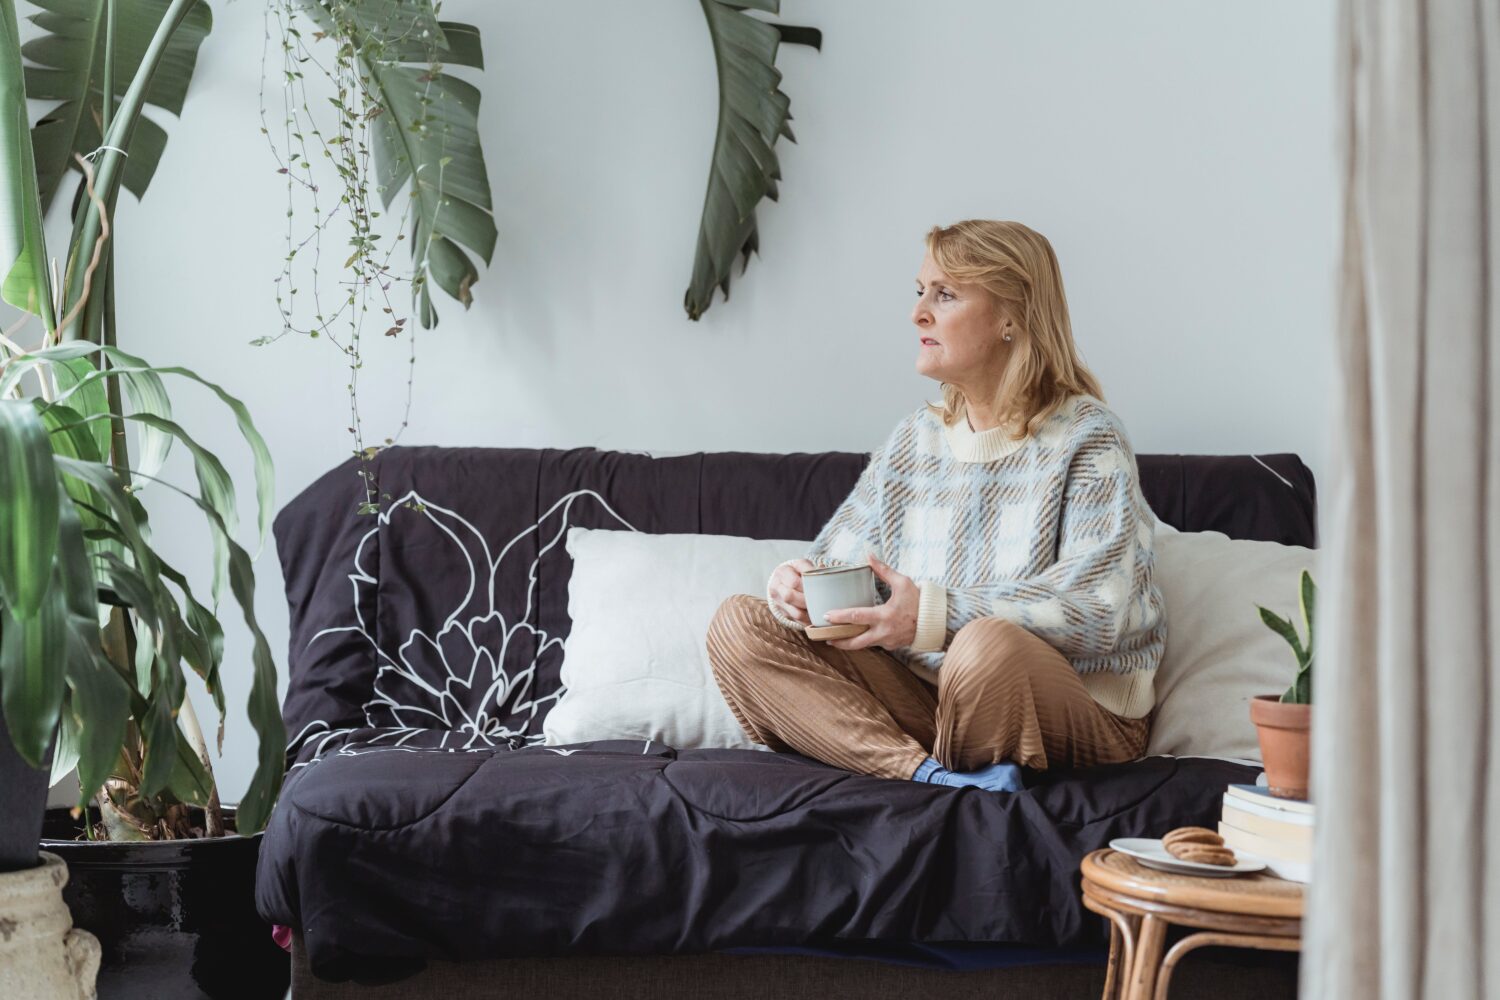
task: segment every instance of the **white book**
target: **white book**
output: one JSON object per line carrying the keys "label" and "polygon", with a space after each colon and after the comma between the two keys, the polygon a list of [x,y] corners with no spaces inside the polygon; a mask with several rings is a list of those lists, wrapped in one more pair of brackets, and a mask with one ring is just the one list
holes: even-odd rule
{"label": "white book", "polygon": [[1236,857],[1247,860],[1263,862],[1267,865],[1267,872],[1276,877],[1295,882],[1305,884],[1311,880],[1311,863],[1289,861],[1264,857],[1251,852],[1235,850]]}
{"label": "white book", "polygon": [[1311,816],[1316,811],[1312,801],[1286,798],[1271,795],[1268,787],[1243,784],[1230,784],[1226,789],[1225,795],[1250,801],[1285,812]]}
{"label": "white book", "polygon": [[1313,826],[1314,818],[1312,814],[1284,810],[1256,801],[1226,794],[1223,808],[1239,810],[1288,824],[1309,827]]}
{"label": "white book", "polygon": [[1244,852],[1253,853],[1262,859],[1310,863],[1312,854],[1312,844],[1310,839],[1304,843],[1289,843],[1280,841],[1255,832],[1242,829],[1222,820],[1218,825],[1218,830],[1226,845],[1237,854]]}

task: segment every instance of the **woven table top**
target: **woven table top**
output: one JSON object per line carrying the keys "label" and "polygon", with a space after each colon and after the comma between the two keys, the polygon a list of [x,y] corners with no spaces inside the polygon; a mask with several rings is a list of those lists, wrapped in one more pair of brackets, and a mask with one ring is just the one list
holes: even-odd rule
{"label": "woven table top", "polygon": [[1303,885],[1260,873],[1227,877],[1208,877],[1171,873],[1146,867],[1127,855],[1108,849],[1091,852],[1082,862],[1082,875],[1085,880],[1131,898],[1165,904],[1227,913],[1301,920],[1303,912]]}

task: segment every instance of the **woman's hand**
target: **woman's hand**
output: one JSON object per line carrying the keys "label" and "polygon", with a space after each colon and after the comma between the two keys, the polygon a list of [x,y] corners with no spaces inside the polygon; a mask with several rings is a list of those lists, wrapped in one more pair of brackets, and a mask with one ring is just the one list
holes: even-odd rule
{"label": "woman's hand", "polygon": [[831,623],[847,623],[866,624],[870,626],[865,632],[851,638],[827,641],[829,645],[845,650],[855,650],[877,645],[886,648],[899,648],[908,646],[915,640],[921,589],[912,579],[901,574],[870,554],[869,561],[875,573],[890,586],[890,599],[875,607],[841,609],[828,612],[825,617]]}
{"label": "woman's hand", "polygon": [[801,578],[803,571],[815,568],[815,564],[805,557],[779,566],[773,574],[768,587],[770,595],[781,605],[788,618],[799,622],[804,625],[811,625]]}

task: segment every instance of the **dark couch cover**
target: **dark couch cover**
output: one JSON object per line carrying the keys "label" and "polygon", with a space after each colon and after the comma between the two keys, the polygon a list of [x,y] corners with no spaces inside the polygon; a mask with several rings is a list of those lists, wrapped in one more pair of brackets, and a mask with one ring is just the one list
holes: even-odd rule
{"label": "dark couch cover", "polygon": [[[587,953],[642,954],[831,942],[994,943],[1065,948],[1098,943],[1101,924],[1077,900],[1077,862],[1115,837],[1151,835],[1181,824],[1213,824],[1226,783],[1253,780],[1255,769],[1223,761],[1157,757],[1117,766],[1033,775],[1025,792],[1006,795],[855,775],[798,755],[727,749],[682,750],[641,740],[542,746],[542,720],[558,696],[571,564],[562,543],[568,526],[811,539],[852,487],[868,456],[856,453],[790,454],[719,453],[666,457],[593,450],[390,448],[371,464],[382,512],[356,514],[364,485],[353,460],[325,474],[285,507],[274,526],[290,607],[287,778],[260,850],[256,903],[263,918],[300,929],[316,976],[379,982],[419,968],[424,960]],[[1158,516],[1179,529],[1314,546],[1315,496],[1312,474],[1294,454],[1254,456],[1138,456],[1143,493]]]}

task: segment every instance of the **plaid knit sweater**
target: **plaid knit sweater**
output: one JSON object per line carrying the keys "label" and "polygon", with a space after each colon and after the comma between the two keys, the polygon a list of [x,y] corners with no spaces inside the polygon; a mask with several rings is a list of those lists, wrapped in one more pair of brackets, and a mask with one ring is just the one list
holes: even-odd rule
{"label": "plaid knit sweater", "polygon": [[[1074,394],[1032,434],[1016,443],[1002,427],[975,433],[964,414],[950,427],[924,406],[902,420],[866,466],[852,490],[814,540],[806,556],[817,566],[864,563],[871,552],[921,586],[916,637],[909,647],[887,649],[894,658],[935,684],[944,653],[959,629],[979,616],[1005,617],[1046,640],[1067,657],[1096,701],[1116,715],[1143,718],[1154,706],[1153,676],[1166,647],[1164,598],[1153,580],[1154,516],[1141,493],[1134,454],[1120,420],[1095,396]],[[803,630],[769,594],[767,598],[775,618],[789,628]],[[877,592],[889,600],[889,587],[877,578]]]}

